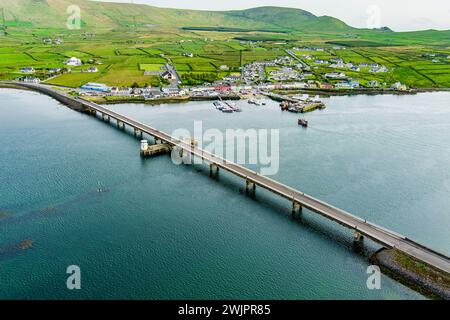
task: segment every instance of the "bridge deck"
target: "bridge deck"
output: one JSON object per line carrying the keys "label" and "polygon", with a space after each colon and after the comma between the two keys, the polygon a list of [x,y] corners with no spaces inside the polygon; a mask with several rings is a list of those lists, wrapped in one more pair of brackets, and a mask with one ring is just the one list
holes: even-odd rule
{"label": "bridge deck", "polygon": [[[395,248],[413,257],[445,272],[450,273],[450,258],[444,255],[417,243],[403,236],[364,220],[347,212],[303,193],[281,183],[259,174],[253,171],[207,152],[189,143],[184,142],[169,135],[150,126],[115,112],[94,103],[82,99],[69,97],[80,102],[86,107],[106,115],[167,143],[174,147],[178,147],[206,161],[247,180],[252,182],[257,185],[283,197],[289,200],[300,204],[304,207],[323,216],[360,233],[378,243],[388,248]],[[40,91],[38,85],[27,85],[26,87]],[[56,93],[63,95],[60,91]]]}

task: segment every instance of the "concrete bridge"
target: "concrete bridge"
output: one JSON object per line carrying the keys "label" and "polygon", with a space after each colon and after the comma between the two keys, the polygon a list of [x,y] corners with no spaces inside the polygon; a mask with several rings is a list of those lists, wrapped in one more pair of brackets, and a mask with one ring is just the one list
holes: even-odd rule
{"label": "concrete bridge", "polygon": [[263,188],[286,199],[292,203],[292,214],[300,214],[304,207],[311,211],[353,230],[355,240],[360,240],[365,236],[387,248],[394,248],[427,264],[450,274],[450,258],[443,254],[426,247],[411,240],[404,236],[367,221],[295,189],[250,170],[244,167],[214,155],[198,148],[195,144],[177,139],[148,125],[115,112],[89,101],[68,95],[64,92],[55,90],[47,86],[24,83],[8,83],[12,85],[37,91],[51,96],[76,110],[98,115],[108,121],[114,120],[119,128],[124,129],[126,125],[133,130],[136,136],[144,133],[153,137],[160,142],[179,149],[201,159],[210,164],[211,173],[218,174],[219,169],[225,170],[245,180],[247,192],[254,193],[257,187]]}

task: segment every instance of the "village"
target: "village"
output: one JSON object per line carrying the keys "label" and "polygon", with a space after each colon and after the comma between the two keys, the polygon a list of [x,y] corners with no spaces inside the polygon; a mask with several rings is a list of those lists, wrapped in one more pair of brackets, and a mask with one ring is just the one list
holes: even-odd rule
{"label": "village", "polygon": [[[201,84],[193,85],[187,85],[177,71],[176,66],[169,61],[155,70],[144,70],[142,75],[158,77],[161,81],[162,86],[140,86],[135,84],[128,86],[110,86],[104,83],[88,82],[71,91],[77,95],[94,98],[102,97],[107,100],[115,101],[119,100],[124,101],[128,100],[154,101],[172,99],[205,99],[214,100],[219,97],[234,99],[260,94],[262,92],[303,90],[332,93],[336,92],[381,90],[386,91],[408,91],[408,87],[400,82],[396,82],[391,84],[381,83],[375,79],[366,81],[363,85],[354,74],[362,71],[368,74],[380,74],[390,71],[387,67],[378,63],[355,62],[345,61],[340,58],[320,59],[312,53],[316,52],[320,55],[325,55],[325,49],[321,48],[301,47],[294,47],[285,51],[286,55],[267,61],[256,61],[248,63],[239,68],[239,72],[230,72],[221,79],[211,82],[205,81]],[[36,69],[31,66],[24,67],[19,70],[23,75],[15,80],[34,83],[45,83],[50,79],[72,72],[94,74],[99,72],[103,62],[96,59],[83,60],[76,57],[71,57],[64,62],[65,68]],[[230,68],[226,65],[222,65],[218,68],[226,73]],[[183,56],[189,58],[195,56],[187,51]],[[48,39],[44,40],[60,43],[60,39]],[[333,47],[333,50],[346,50],[341,47]]]}

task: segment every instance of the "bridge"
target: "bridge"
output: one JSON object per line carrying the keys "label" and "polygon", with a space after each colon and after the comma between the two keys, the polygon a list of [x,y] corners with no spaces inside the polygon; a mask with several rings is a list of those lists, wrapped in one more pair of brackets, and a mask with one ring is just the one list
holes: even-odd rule
{"label": "bridge", "polygon": [[194,156],[200,158],[210,165],[211,173],[218,172],[219,168],[231,173],[245,180],[247,192],[254,192],[257,186],[265,189],[286,199],[292,203],[293,214],[299,213],[305,208],[326,218],[353,230],[356,241],[366,237],[387,248],[394,248],[416,259],[447,273],[450,273],[450,258],[443,254],[426,247],[404,236],[365,220],[272,179],[261,175],[249,169],[207,152],[199,148],[190,142],[183,141],[171,136],[148,125],[115,112],[89,101],[77,97],[73,97],[63,92],[43,85],[15,82],[11,82],[10,85],[37,91],[48,95],[76,110],[101,116],[105,120],[115,120],[119,128],[124,129],[126,125],[133,130],[135,134],[140,136],[144,133],[151,136],[156,140]]}

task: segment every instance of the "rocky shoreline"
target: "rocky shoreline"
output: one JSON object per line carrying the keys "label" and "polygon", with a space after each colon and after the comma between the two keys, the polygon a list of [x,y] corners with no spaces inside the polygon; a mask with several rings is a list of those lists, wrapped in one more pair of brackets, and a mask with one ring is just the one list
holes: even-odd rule
{"label": "rocky shoreline", "polygon": [[418,261],[412,257],[409,256],[394,249],[387,249],[383,248],[374,254],[371,258],[371,262],[379,266],[383,273],[409,287],[432,299],[439,299],[450,300],[450,274],[444,272]]}

